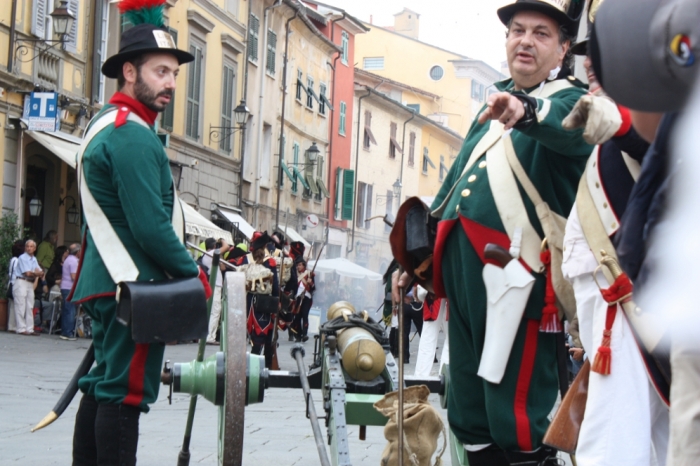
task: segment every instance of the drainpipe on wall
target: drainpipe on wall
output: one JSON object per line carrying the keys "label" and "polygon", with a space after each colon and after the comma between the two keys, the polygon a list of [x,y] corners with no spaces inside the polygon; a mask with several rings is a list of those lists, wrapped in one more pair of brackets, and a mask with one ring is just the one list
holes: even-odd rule
{"label": "drainpipe on wall", "polygon": [[285,22],[285,48],[283,60],[282,95],[282,100],[280,126],[279,148],[278,161],[277,194],[276,210],[275,225],[275,229],[279,230],[279,220],[280,202],[281,196],[283,171],[282,167],[285,141],[284,131],[287,83],[288,48],[290,31],[289,30],[289,26],[291,22],[298,17],[299,13],[297,10],[294,15]]}
{"label": "drainpipe on wall", "polygon": [[402,187],[400,188],[398,198],[398,205],[400,206],[402,202],[401,201],[403,182],[404,159],[405,151],[406,151],[405,144],[405,139],[406,127],[409,122],[415,118],[416,114],[414,110],[412,110],[412,114],[410,118],[403,122],[402,150],[401,163],[399,181]]}
{"label": "drainpipe on wall", "polygon": [[14,50],[16,31],[17,2],[17,0],[12,0],[11,13],[11,19],[9,35],[9,41],[8,60],[7,69],[8,73],[12,74],[14,65]]}
{"label": "drainpipe on wall", "polygon": [[[355,199],[353,199],[353,206],[357,205],[356,204],[358,180],[359,150],[360,120],[361,122],[361,108],[362,100],[367,97],[371,95],[372,91],[368,88],[368,93],[358,98],[358,118],[356,140],[356,149],[355,172],[354,189]],[[346,253],[350,253],[354,250],[355,238],[356,219],[352,218],[352,228],[351,241],[349,245],[346,249]]]}
{"label": "drainpipe on wall", "polygon": [[[241,131],[240,146],[240,167],[238,193],[238,206],[245,219],[245,214],[243,202],[243,175],[244,171],[245,149],[247,141],[247,135],[248,129],[246,128]],[[247,36],[245,41],[244,60],[244,74],[243,89],[241,99],[244,103],[247,101],[248,80],[249,68],[248,54],[249,52],[249,41]],[[252,0],[248,0],[247,24],[246,31],[249,32],[250,23],[250,19],[252,12]]]}
{"label": "drainpipe on wall", "polygon": [[256,170],[254,183],[255,195],[254,228],[259,229],[259,221],[260,187],[262,163],[262,155],[263,119],[263,108],[265,89],[265,81],[266,73],[263,64],[264,58],[267,52],[267,36],[269,11],[281,5],[282,0],[277,0],[274,4],[264,9],[263,32],[263,42],[262,55],[259,59],[260,85],[260,90],[258,114],[257,143],[257,151]]}
{"label": "drainpipe on wall", "polygon": [[[333,175],[332,170],[333,148],[333,142],[335,139],[336,134],[334,130],[335,112],[331,111],[330,125],[329,130],[329,152],[327,168],[328,172],[328,176],[327,179],[330,187],[331,180]],[[336,102],[335,95],[337,74],[336,69],[338,59],[342,57],[342,52],[339,52],[333,60],[333,64],[331,66],[333,76],[332,81],[331,102]],[[328,219],[326,223],[326,242],[329,238],[330,220],[335,218],[335,210],[331,208],[331,200],[335,197],[336,199],[338,195],[329,197],[326,202]],[[335,23],[346,18],[346,13],[344,10],[341,17],[330,22],[331,32],[331,37],[330,39],[334,44]],[[338,186],[335,187],[337,193]]]}

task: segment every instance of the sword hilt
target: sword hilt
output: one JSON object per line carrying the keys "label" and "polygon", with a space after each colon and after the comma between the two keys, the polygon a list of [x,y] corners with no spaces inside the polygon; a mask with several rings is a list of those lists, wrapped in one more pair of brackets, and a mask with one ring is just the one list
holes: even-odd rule
{"label": "sword hilt", "polygon": [[606,266],[610,272],[614,279],[616,279],[624,273],[621,267],[618,262],[614,257],[609,255],[603,250],[601,250],[601,257],[600,264]]}

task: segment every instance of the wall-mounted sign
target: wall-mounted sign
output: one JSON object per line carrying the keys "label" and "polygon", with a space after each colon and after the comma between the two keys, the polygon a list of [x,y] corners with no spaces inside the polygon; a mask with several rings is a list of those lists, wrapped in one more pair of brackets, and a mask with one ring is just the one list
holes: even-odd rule
{"label": "wall-mounted sign", "polygon": [[319,225],[319,220],[317,216],[314,214],[310,214],[306,216],[305,221],[305,225],[309,228],[314,228]]}
{"label": "wall-mounted sign", "polygon": [[53,132],[58,131],[60,123],[58,108],[58,94],[54,92],[33,92],[25,97],[23,118],[27,120],[28,130],[35,131]]}

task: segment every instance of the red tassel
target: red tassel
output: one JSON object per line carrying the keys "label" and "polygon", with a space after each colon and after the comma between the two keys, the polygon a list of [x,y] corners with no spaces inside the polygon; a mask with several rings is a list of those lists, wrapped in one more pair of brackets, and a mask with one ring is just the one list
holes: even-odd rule
{"label": "red tassel", "polygon": [[557,333],[563,331],[561,323],[558,316],[558,310],[556,306],[556,296],[553,287],[551,269],[551,253],[549,250],[541,251],[541,261],[545,267],[546,282],[545,297],[544,296],[545,305],[542,311],[542,314],[539,331],[547,333]]}
{"label": "red tassel", "polygon": [[622,273],[608,289],[601,289],[601,293],[605,301],[609,303],[606,313],[606,319],[602,342],[595,357],[591,370],[602,375],[609,375],[611,371],[612,356],[610,347],[611,343],[612,327],[614,323],[617,312],[617,303],[629,301],[633,288],[632,284],[627,275]]}

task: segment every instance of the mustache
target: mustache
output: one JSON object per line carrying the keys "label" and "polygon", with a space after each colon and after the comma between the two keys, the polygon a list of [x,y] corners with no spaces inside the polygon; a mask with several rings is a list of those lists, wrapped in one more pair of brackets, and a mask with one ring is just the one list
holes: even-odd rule
{"label": "mustache", "polygon": [[516,55],[519,53],[524,52],[529,54],[533,56],[534,57],[536,57],[536,52],[533,48],[521,47],[516,50]]}
{"label": "mustache", "polygon": [[158,93],[156,97],[167,96],[171,98],[173,97],[173,90],[169,89],[167,89]]}

